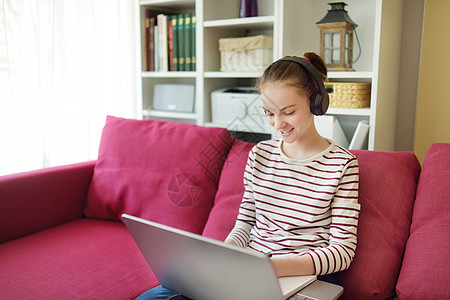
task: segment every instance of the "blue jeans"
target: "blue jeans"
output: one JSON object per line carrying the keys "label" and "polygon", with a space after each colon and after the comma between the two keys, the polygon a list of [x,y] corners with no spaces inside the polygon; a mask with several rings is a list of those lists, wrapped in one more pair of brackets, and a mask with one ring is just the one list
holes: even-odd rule
{"label": "blue jeans", "polygon": [[140,295],[136,300],[191,300],[191,299],[180,294],[174,291],[167,289],[160,285],[147,291]]}

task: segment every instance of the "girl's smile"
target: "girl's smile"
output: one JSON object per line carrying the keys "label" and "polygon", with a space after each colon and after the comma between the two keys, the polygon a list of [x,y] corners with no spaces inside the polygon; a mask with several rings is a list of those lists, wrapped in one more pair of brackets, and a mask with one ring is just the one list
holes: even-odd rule
{"label": "girl's smile", "polygon": [[294,128],[292,128],[288,130],[280,130],[280,134],[283,136],[286,136],[290,134]]}

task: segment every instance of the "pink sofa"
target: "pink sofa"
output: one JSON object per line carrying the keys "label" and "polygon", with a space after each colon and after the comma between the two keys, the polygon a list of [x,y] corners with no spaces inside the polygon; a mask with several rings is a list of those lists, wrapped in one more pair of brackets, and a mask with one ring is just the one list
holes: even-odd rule
{"label": "pink sofa", "polygon": [[[225,129],[147,120],[141,121],[108,117],[102,136],[98,160],[0,177],[0,299],[7,299],[131,299],[158,283],[119,217],[124,212],[201,234],[222,241],[233,226],[243,190],[242,175],[248,152],[252,144],[233,139]],[[360,165],[360,198],[361,208],[357,251],[351,267],[339,275],[344,289],[343,299],[382,299],[396,296],[401,299],[450,299],[450,238],[448,231],[450,218],[450,144],[434,144],[428,151],[422,170],[413,152],[393,152],[355,151]]]}

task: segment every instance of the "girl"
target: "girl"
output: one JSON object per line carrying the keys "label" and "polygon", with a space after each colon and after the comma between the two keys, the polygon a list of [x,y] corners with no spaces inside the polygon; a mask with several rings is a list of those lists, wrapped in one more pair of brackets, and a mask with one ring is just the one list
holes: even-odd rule
{"label": "girl", "polygon": [[[356,157],[346,150],[319,135],[315,127],[314,116],[324,114],[328,106],[328,95],[323,86],[323,81],[327,81],[327,69],[322,59],[314,53],[306,53],[301,57],[286,57],[272,63],[266,70],[256,86],[261,94],[262,104],[269,123],[278,132],[280,139],[260,142],[250,151],[244,174],[244,185],[245,189],[236,224],[224,242],[241,247],[246,247],[269,255],[277,276],[310,275],[324,275],[348,269],[356,248],[358,217],[360,207],[358,203],[358,165]],[[160,286],[144,293],[140,299],[186,299],[181,296]]]}
{"label": "girl", "polygon": [[261,142],[250,151],[244,175],[245,192],[235,226],[225,242],[272,255],[271,260],[278,276],[307,275],[313,274],[322,275],[334,273],[348,268],[353,258],[356,247],[356,236],[359,212],[358,195],[358,164],[355,156],[332,142],[320,136],[315,127],[314,114],[324,114],[328,105],[328,96],[322,85],[326,78],[327,69],[322,59],[314,53],[306,53],[301,57],[287,57],[275,62],[266,69],[257,86],[261,94],[263,108],[267,116],[269,124],[280,134],[281,139]]}

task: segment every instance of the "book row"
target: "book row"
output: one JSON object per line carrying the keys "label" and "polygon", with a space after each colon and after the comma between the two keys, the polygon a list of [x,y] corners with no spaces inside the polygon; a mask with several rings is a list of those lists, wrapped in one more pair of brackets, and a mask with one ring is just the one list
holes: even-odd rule
{"label": "book row", "polygon": [[176,71],[196,71],[196,19],[195,14],[181,14],[169,15],[157,12],[148,8],[145,12],[145,26],[144,65],[145,71],[157,71],[161,72]]}

